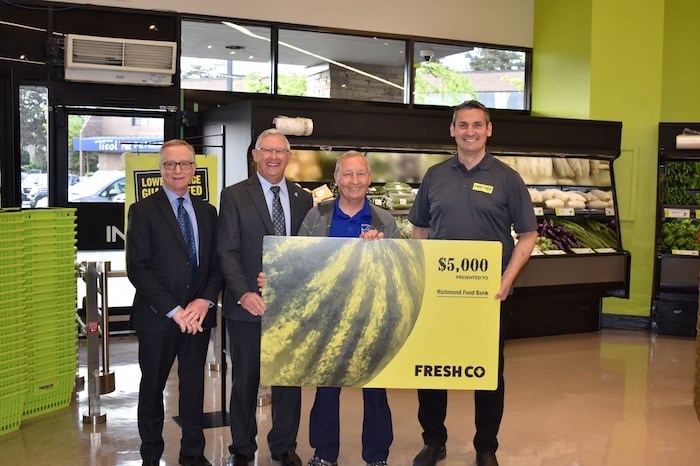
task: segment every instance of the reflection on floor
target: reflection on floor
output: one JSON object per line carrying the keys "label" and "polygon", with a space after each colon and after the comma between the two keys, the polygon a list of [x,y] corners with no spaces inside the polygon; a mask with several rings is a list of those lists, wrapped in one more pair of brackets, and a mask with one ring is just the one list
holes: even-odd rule
{"label": "reflection on floor", "polygon": [[[506,348],[506,413],[501,431],[498,457],[501,465],[550,466],[655,466],[660,465],[687,466],[700,464],[700,426],[693,407],[693,399],[696,349],[693,339],[656,336],[640,331],[605,330],[599,334],[587,334],[508,341]],[[90,465],[100,466],[140,465],[138,434],[135,421],[138,384],[140,375],[136,361],[136,345],[134,337],[118,337],[111,340],[110,367],[115,373],[117,391],[101,397],[101,412],[106,414],[107,422],[94,428],[82,423],[82,416],[88,412],[87,390],[78,393],[71,407],[24,423],[19,431],[0,437],[0,465],[48,464],[61,466]],[[416,415],[417,402],[414,390],[391,390],[389,395],[393,413],[395,439],[389,459],[391,466],[409,465],[422,443]],[[439,466],[473,465],[473,405],[471,392],[450,392],[448,411],[448,456]],[[361,399],[358,389],[344,389],[342,393],[342,445],[339,463],[345,466],[363,465],[360,455]],[[160,465],[177,465],[179,429],[170,417],[175,416],[177,383],[174,372],[169,381],[166,399],[166,450]],[[206,456],[216,465],[225,464],[230,433],[227,427],[206,429]],[[298,451],[305,462],[313,452],[308,443],[308,414],[313,397],[313,389],[304,389],[302,419]],[[260,445],[256,465],[269,465],[270,460],[265,439],[270,423],[270,406],[259,407]],[[212,372],[207,382],[206,408],[212,412],[221,412],[221,380],[218,372]],[[82,362],[81,375],[86,372]]]}

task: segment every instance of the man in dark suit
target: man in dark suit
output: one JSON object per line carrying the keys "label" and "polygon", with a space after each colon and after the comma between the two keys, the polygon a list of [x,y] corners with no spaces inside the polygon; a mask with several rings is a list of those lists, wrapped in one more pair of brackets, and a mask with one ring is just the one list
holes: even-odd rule
{"label": "man in dark suit", "polygon": [[[225,284],[223,311],[229,339],[232,364],[232,387],[230,409],[230,424],[233,443],[228,447],[231,455],[228,461],[229,466],[243,466],[253,460],[257,447],[255,438],[257,434],[256,411],[260,371],[261,316],[265,310],[265,305],[258,291],[257,278],[262,269],[262,248],[264,235],[296,235],[304,217],[312,205],[311,195],[284,178],[284,172],[291,156],[289,143],[284,134],[274,128],[260,133],[252,153],[258,170],[255,175],[222,191],[217,240],[221,267]],[[299,387],[272,387],[272,427],[267,437],[272,459],[284,466],[301,466],[301,461],[296,452],[296,440],[300,419],[301,391]]]}
{"label": "man in dark suit", "polygon": [[158,465],[164,449],[162,433],[164,418],[163,393],[174,359],[178,358],[179,394],[179,414],[182,431],[179,459],[179,465],[203,466],[211,464],[203,455],[204,445],[203,422],[204,369],[211,328],[216,325],[215,307],[222,285],[216,250],[216,209],[208,203],[190,196],[188,188],[195,171],[194,151],[191,145],[182,140],[171,140],[163,144],[160,151],[160,168],[163,181],[162,189],[129,207],[126,241],[126,262],[128,278],[136,289],[131,318],[138,340],[138,356],[141,373],[138,408],[138,427],[142,443],[140,449],[144,465]]}

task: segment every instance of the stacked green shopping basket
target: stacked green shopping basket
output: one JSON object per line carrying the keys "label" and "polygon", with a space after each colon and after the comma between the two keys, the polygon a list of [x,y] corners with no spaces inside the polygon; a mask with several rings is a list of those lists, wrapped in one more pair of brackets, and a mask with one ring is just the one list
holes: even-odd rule
{"label": "stacked green shopping basket", "polygon": [[27,419],[68,405],[71,401],[77,366],[77,330],[75,317],[76,305],[76,270],[75,209],[36,209],[25,211],[24,254],[24,280],[31,289],[26,295],[25,303],[32,316],[31,328],[26,332],[27,372],[27,391],[24,403],[22,420]]}
{"label": "stacked green shopping basket", "polygon": [[16,430],[20,427],[27,388],[26,322],[24,279],[22,270],[24,221],[22,212],[14,211],[12,212],[0,212],[0,435]]}

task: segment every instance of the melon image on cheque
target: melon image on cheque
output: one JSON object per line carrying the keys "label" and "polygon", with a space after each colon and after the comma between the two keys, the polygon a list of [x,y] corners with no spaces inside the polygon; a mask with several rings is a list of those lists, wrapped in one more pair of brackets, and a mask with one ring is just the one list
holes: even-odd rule
{"label": "melon image on cheque", "polygon": [[267,280],[263,295],[267,308],[262,320],[261,363],[261,383],[272,385],[311,386],[363,386],[383,370],[399,351],[413,329],[421,309],[425,283],[423,251],[419,241],[384,239],[368,242],[352,238],[285,237],[265,236],[263,252],[263,267]]}

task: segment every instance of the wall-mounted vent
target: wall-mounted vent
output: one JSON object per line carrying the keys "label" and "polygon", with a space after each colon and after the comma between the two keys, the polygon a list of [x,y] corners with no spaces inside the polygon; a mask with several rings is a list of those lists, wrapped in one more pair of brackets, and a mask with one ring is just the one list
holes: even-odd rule
{"label": "wall-mounted vent", "polygon": [[173,42],[137,40],[68,34],[65,41],[65,80],[72,81],[161,86],[172,86],[172,77],[176,69],[177,44]]}

